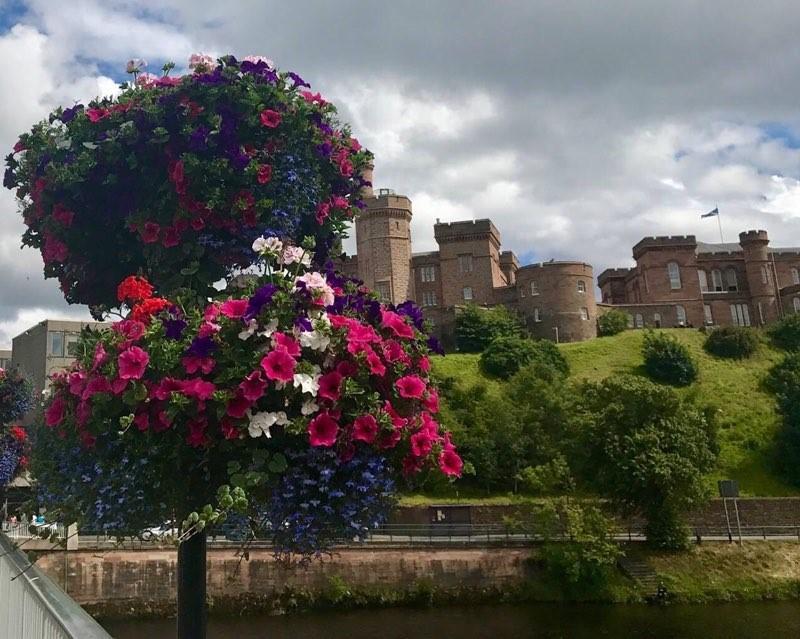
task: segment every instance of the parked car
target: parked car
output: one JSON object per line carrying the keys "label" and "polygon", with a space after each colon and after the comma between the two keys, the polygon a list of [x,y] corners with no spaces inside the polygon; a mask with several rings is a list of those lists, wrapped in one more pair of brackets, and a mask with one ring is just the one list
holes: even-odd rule
{"label": "parked car", "polygon": [[174,522],[165,522],[157,526],[144,529],[140,534],[140,538],[144,541],[154,541],[159,540],[174,539],[178,537],[179,531]]}

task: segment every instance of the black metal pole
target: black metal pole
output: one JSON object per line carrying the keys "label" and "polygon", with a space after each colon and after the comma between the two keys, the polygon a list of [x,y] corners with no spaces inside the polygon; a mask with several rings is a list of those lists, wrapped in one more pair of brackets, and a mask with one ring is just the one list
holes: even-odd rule
{"label": "black metal pole", "polygon": [[206,639],[207,614],[206,605],[206,533],[203,531],[192,536],[181,543],[178,548],[177,579],[177,639]]}

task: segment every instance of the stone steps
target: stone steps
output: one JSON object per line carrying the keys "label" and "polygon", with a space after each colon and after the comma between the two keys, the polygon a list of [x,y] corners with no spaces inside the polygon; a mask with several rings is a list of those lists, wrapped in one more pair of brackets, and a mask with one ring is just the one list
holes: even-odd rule
{"label": "stone steps", "polygon": [[618,567],[641,588],[649,596],[657,596],[660,582],[658,575],[651,565],[645,559],[634,557],[623,557],[618,560]]}

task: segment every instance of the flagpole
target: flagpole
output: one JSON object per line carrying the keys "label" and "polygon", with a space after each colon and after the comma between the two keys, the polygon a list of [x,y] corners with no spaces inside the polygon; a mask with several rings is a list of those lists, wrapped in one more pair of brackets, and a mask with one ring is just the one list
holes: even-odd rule
{"label": "flagpole", "polygon": [[721,244],[722,243],[724,243],[724,239],[723,234],[721,223],[721,215],[717,206],[716,211],[717,209],[717,216],[720,235]]}

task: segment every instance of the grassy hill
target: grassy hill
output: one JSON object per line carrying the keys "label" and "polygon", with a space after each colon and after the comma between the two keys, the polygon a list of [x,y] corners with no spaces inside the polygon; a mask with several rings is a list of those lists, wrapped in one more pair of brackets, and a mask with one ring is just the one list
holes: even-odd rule
{"label": "grassy hill", "polygon": [[[719,432],[721,451],[717,472],[709,479],[731,478],[738,480],[743,494],[763,496],[778,496],[800,494],[798,490],[786,484],[771,471],[769,460],[772,440],[778,424],[772,397],[759,387],[767,370],[781,358],[781,354],[764,343],[755,357],[742,361],[726,360],[710,356],[701,348],[705,337],[698,330],[668,330],[689,348],[699,363],[700,375],[696,384],[677,392],[694,396],[702,403],[718,409]],[[641,357],[642,331],[626,331],[619,335],[559,346],[571,366],[571,377],[576,380],[598,381],[613,373],[627,373],[644,375]],[[480,381],[488,385],[492,392],[502,392],[503,383],[484,377],[478,366],[479,356],[470,354],[453,354],[434,360],[434,371],[443,376],[455,377],[465,388]]]}

